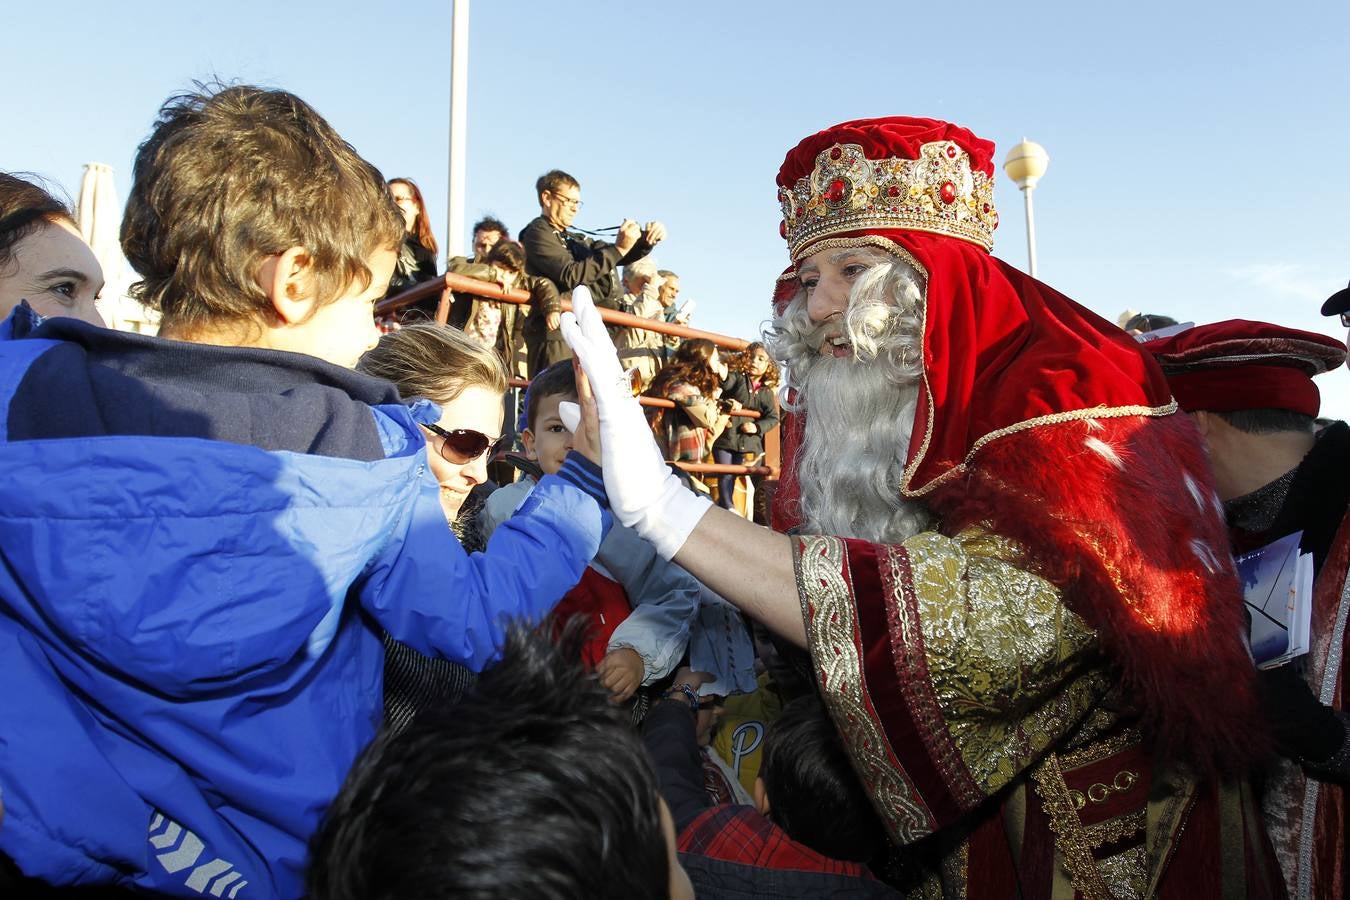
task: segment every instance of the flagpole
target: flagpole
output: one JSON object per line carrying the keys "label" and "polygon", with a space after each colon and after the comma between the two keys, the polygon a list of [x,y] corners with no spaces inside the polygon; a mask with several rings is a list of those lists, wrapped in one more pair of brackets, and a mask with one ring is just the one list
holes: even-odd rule
{"label": "flagpole", "polygon": [[451,58],[449,166],[448,191],[448,219],[445,245],[447,258],[462,254],[465,246],[464,214],[466,187],[467,100],[469,10],[471,0],[453,0]]}

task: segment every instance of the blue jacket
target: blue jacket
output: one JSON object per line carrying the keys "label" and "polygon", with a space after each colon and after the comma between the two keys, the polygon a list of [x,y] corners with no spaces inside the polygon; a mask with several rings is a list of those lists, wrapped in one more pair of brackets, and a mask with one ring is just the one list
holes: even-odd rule
{"label": "blue jacket", "polygon": [[404,408],[388,385],[296,354],[199,346],[110,332],[66,320],[50,320],[26,339],[0,341],[0,631],[0,784],[5,808],[0,847],[28,875],[63,884],[109,882],[177,895],[240,898],[301,896],[307,841],[355,758],[380,723],[382,683],[381,628],[419,650],[480,668],[497,653],[506,617],[538,618],[578,578],[604,535],[605,519],[598,471],[574,457],[494,537],[484,554],[466,555],[446,526],[416,420],[440,415],[430,404]]}

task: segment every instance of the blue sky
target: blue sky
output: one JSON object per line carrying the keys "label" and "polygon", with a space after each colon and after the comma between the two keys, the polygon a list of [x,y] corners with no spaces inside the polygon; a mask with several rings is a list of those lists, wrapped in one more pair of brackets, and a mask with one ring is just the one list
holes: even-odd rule
{"label": "blue sky", "polygon": [[[927,115],[957,122],[998,143],[998,160],[1024,135],[1048,148],[1051,166],[1035,195],[1040,278],[1112,320],[1126,306],[1201,322],[1236,317],[1263,319],[1346,337],[1339,324],[1316,315],[1321,299],[1350,280],[1346,42],[1350,37],[1350,3],[1097,4],[1046,2],[1029,9],[1008,4],[880,2],[560,3],[477,0],[471,11],[467,217],[493,211],[516,231],[538,212],[531,184],[555,165],[574,174],[583,184],[582,227],[614,225],[623,217],[664,220],[671,234],[655,258],[681,274],[684,294],[698,301],[697,325],[745,337],[759,331],[773,279],[785,264],[773,179],[787,149],[809,133],[850,118],[894,114]],[[388,176],[411,175],[422,185],[443,240],[447,181],[450,1],[405,0],[388,12],[351,0],[201,4],[53,0],[7,8],[0,168],[38,171],[77,193],[83,162],[108,162],[125,193],[132,156],[165,96],[209,75],[285,87],[305,97]],[[996,197],[1002,216],[994,253],[1023,268],[1026,264],[1021,197],[1000,171]],[[1327,413],[1350,417],[1350,371],[1320,377]]]}

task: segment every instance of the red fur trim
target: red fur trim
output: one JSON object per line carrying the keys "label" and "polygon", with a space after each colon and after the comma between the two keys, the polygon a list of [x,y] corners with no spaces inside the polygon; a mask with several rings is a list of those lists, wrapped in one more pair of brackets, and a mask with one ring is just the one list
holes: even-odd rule
{"label": "red fur trim", "polygon": [[1146,732],[1159,751],[1211,771],[1240,772],[1268,753],[1269,739],[1257,705],[1254,668],[1242,637],[1247,629],[1240,592],[1207,459],[1197,432],[1184,415],[1076,420],[1014,433],[985,445],[970,463],[966,476],[929,498],[949,534],[976,523],[1025,547],[1027,566],[1061,588],[1066,605],[1098,630],[1104,651],[1119,668],[1126,699],[1138,708]]}

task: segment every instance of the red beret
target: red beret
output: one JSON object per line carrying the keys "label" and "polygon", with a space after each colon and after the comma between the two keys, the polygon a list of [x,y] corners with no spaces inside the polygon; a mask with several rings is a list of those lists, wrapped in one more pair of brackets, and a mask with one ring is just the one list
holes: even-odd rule
{"label": "red beret", "polygon": [[1228,412],[1249,409],[1284,409],[1316,417],[1320,408],[1320,393],[1311,378],[1345,363],[1347,352],[1344,343],[1324,335],[1256,321],[1231,320],[1198,326],[1168,338],[1145,342],[1142,346],[1157,360],[1180,407],[1188,411]]}

